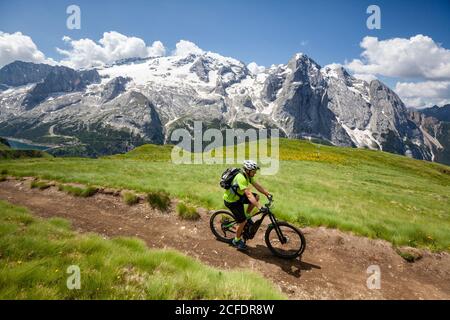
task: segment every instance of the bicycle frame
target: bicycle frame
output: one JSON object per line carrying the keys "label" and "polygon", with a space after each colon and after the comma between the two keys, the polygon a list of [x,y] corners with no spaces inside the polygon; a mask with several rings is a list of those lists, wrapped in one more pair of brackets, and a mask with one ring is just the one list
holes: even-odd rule
{"label": "bicycle frame", "polygon": [[270,202],[264,206],[268,209],[267,212],[262,213],[262,210],[253,215],[248,219],[250,219],[260,214],[262,214],[262,217],[258,220],[253,222],[253,226],[256,226],[247,231],[250,231],[249,237],[251,240],[259,229],[263,220],[264,220],[266,216],[269,216],[271,222],[274,226],[274,228],[281,243],[284,244],[288,241],[287,240],[282,233],[282,232],[277,222],[276,218],[271,211],[270,208],[272,201],[271,199]]}

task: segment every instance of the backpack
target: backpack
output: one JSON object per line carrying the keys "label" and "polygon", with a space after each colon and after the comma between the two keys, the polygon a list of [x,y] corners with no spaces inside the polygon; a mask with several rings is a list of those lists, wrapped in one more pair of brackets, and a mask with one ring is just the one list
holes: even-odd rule
{"label": "backpack", "polygon": [[237,168],[227,168],[222,174],[220,182],[220,186],[225,189],[230,189],[232,185],[232,182],[236,175],[241,172],[241,169]]}

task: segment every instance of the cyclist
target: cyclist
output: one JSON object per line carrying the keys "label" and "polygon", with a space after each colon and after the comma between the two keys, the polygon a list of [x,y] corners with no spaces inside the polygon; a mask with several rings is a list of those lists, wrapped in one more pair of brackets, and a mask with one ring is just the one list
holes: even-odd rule
{"label": "cyclist", "polygon": [[259,168],[256,162],[249,160],[245,160],[243,164],[243,171],[237,174],[234,178],[232,182],[231,188],[226,190],[223,196],[225,206],[234,214],[238,226],[235,237],[232,241],[233,246],[240,250],[248,249],[245,243],[241,238],[242,233],[247,220],[244,210],[244,204],[248,204],[247,211],[247,215],[250,215],[252,211],[255,207],[261,210],[267,209],[259,204],[259,196],[255,193],[251,192],[251,188],[250,184],[254,186],[259,191],[269,198],[271,196],[269,192],[260,185],[254,180],[254,176]]}

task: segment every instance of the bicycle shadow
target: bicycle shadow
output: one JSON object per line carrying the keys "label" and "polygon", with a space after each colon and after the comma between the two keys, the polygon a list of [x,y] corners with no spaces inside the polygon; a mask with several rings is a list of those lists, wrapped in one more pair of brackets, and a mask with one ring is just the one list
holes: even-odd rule
{"label": "bicycle shadow", "polygon": [[263,261],[267,263],[273,264],[280,267],[284,272],[297,278],[300,278],[301,274],[301,271],[305,271],[315,269],[321,269],[321,267],[317,265],[311,264],[303,261],[299,258],[294,259],[290,260],[280,258],[273,255],[266,246],[260,245],[258,243],[255,247],[249,246],[248,250],[241,252],[244,254],[254,259]]}

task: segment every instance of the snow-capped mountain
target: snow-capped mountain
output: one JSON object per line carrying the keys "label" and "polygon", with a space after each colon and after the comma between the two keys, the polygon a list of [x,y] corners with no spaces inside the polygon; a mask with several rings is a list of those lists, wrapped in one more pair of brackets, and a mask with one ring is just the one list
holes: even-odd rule
{"label": "snow-capped mountain", "polygon": [[256,74],[252,73],[243,62],[211,52],[197,52],[182,55],[129,59],[92,70],[74,70],[64,67],[42,65],[17,61],[0,69],[0,135],[23,138],[42,143],[52,143],[67,146],[56,151],[61,153],[94,155],[123,152],[143,143],[166,143],[173,129],[181,127],[191,128],[194,120],[202,120],[205,127],[230,128],[279,128],[283,135],[292,138],[314,138],[327,141],[335,145],[363,147],[382,150],[428,160],[433,157],[429,144],[425,143],[423,131],[408,116],[408,111],[395,93],[379,81],[366,82],[352,77],[339,65],[320,66],[304,54],[295,54],[287,64],[275,65]]}

